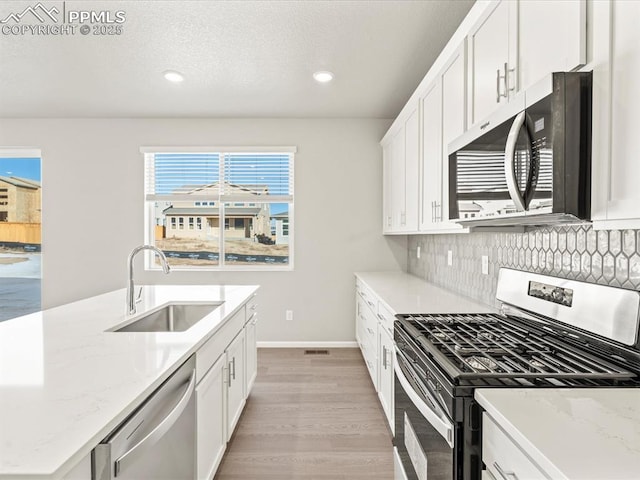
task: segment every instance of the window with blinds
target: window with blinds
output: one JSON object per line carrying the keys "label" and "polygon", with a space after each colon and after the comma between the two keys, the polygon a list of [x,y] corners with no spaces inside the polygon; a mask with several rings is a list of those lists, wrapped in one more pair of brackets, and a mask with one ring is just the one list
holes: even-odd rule
{"label": "window with blinds", "polygon": [[[188,269],[292,269],[294,185],[293,165],[295,148],[285,147],[275,150],[226,148],[206,150],[180,149],[143,149],[145,160],[145,195],[147,230],[146,241],[162,249],[173,267]],[[147,268],[158,268],[157,261],[150,255],[147,259]]]}

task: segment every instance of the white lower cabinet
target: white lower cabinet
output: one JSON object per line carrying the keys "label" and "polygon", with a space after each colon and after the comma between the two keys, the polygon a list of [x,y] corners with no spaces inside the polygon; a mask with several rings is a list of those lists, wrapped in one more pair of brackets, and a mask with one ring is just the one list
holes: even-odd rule
{"label": "white lower cabinet", "polygon": [[254,295],[241,310],[235,313],[196,353],[196,371],[197,375],[196,402],[197,480],[211,480],[220,464],[228,442],[237,424],[256,377],[257,365],[256,331],[257,313]]}
{"label": "white lower cabinet", "polygon": [[244,328],[229,345],[226,351],[226,358],[227,404],[227,440],[230,439],[241,414],[245,403],[245,388],[246,388],[244,376],[245,364],[244,358],[245,344],[245,333]]}
{"label": "white lower cabinet", "polygon": [[[489,472],[488,478],[503,479],[535,480],[545,478],[551,478],[542,471],[537,465],[532,462],[526,454],[494,421],[485,411],[482,418],[482,452],[483,462],[486,467],[485,472]],[[487,476],[483,474],[483,479]]]}
{"label": "white lower cabinet", "polygon": [[379,336],[379,357],[378,370],[379,374],[378,379],[378,396],[393,434],[394,432],[394,400],[393,396],[394,392],[394,341],[385,328],[378,328]]}
{"label": "white lower cabinet", "polygon": [[225,396],[226,391],[225,387],[226,355],[223,354],[215,363],[196,387],[197,429],[197,479],[202,480],[208,480],[212,478],[222,458],[226,445]]}
{"label": "white lower cabinet", "polygon": [[392,432],[394,431],[394,374],[393,370],[394,360],[393,323],[394,314],[385,307],[376,294],[359,280],[356,280],[356,339],[375,388]]}
{"label": "white lower cabinet", "polygon": [[245,373],[246,383],[246,391],[248,395],[255,381],[257,374],[257,323],[258,317],[257,313],[253,313],[247,322],[245,326],[246,356],[246,369]]}

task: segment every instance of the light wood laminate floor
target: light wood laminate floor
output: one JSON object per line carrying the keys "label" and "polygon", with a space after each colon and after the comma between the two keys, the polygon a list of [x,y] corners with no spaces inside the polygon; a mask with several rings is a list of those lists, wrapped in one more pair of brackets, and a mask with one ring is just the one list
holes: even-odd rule
{"label": "light wood laminate floor", "polygon": [[391,435],[359,349],[329,349],[329,355],[305,355],[303,349],[258,349],[258,376],[244,411],[214,480],[312,480],[393,480],[393,464]]}

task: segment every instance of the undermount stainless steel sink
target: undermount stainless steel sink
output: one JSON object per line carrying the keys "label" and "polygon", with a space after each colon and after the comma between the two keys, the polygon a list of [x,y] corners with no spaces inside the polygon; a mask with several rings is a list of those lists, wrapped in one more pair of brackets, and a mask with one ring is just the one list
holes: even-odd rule
{"label": "undermount stainless steel sink", "polygon": [[214,310],[220,306],[220,304],[198,304],[172,303],[156,311],[151,312],[132,322],[122,327],[111,330],[115,332],[181,332],[190,328]]}

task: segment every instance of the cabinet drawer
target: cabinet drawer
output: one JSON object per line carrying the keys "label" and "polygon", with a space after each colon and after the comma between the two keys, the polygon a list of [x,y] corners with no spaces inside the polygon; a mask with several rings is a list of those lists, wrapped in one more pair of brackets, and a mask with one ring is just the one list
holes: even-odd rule
{"label": "cabinet drawer", "polygon": [[257,294],[254,294],[247,302],[245,305],[245,309],[246,321],[249,321],[256,312],[257,314],[258,303]]}
{"label": "cabinet drawer", "polygon": [[359,280],[357,280],[356,285],[356,290],[358,294],[362,297],[365,302],[369,307],[375,314],[377,311],[377,298],[370,289]]}
{"label": "cabinet drawer", "polygon": [[547,477],[520,448],[493,420],[485,411],[482,420],[482,452],[483,460],[488,470],[496,479],[501,478],[517,478],[520,480],[547,478]]}
{"label": "cabinet drawer", "polygon": [[245,309],[243,305],[239,311],[234,314],[232,318],[227,321],[216,333],[199,348],[196,354],[196,381],[199,382],[203,379],[208,370],[212,367],[215,362],[224,352],[226,348],[242,329],[245,323]]}
{"label": "cabinet drawer", "polygon": [[368,306],[364,305],[360,312],[362,324],[362,339],[363,343],[368,343],[375,352],[377,343],[377,330],[378,324],[376,315],[373,312]]}
{"label": "cabinet drawer", "polygon": [[373,345],[368,343],[364,343],[361,349],[364,360],[373,382],[377,391],[377,383],[376,364],[377,360],[376,355],[376,351]]}
{"label": "cabinet drawer", "polygon": [[377,316],[382,326],[391,336],[393,339],[393,328],[395,317],[394,313],[387,309],[385,305],[382,304],[382,302],[378,302],[378,312]]}

